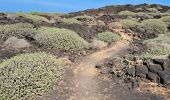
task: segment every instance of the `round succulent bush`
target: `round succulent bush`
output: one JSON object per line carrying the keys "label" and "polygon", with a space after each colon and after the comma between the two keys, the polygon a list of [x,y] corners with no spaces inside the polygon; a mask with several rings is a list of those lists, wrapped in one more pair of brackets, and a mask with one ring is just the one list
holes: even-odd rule
{"label": "round succulent bush", "polygon": [[29,37],[31,37],[35,35],[36,34],[36,30],[32,24],[26,23],[16,23],[18,24],[4,25],[0,25],[0,42],[2,42],[2,43],[7,39],[11,37],[23,38],[31,36]]}
{"label": "round succulent bush", "polygon": [[74,18],[69,18],[67,19],[62,19],[61,22],[65,24],[82,24],[82,22]]}
{"label": "round succulent bush", "polygon": [[130,16],[135,15],[135,12],[127,11],[122,11],[117,14],[119,15],[129,15]]}
{"label": "round succulent bush", "polygon": [[138,24],[138,22],[137,21],[125,19],[126,20],[121,20],[120,23],[121,23],[123,28],[130,29],[131,29],[135,28]]}
{"label": "round succulent bush", "polygon": [[87,15],[83,15],[81,16],[77,16],[73,18],[76,19],[80,21],[86,21],[95,20],[94,17],[92,17]]}
{"label": "round succulent bush", "polygon": [[162,17],[161,20],[166,23],[167,26],[170,27],[170,16],[164,16],[166,17]]}
{"label": "round succulent bush", "polygon": [[24,100],[36,97],[37,96],[41,95],[50,88],[53,84],[55,82],[60,79],[64,66],[63,62],[61,60],[57,59],[52,55],[44,53],[45,52],[39,52],[41,53],[23,54],[19,55],[4,61],[0,64],[0,99],[3,100]]}
{"label": "round succulent bush", "polygon": [[39,29],[39,34],[35,35],[35,39],[40,45],[44,45],[48,47],[49,48],[56,48],[62,50],[77,50],[85,48],[89,45],[88,44],[86,41],[73,31],[67,29],[51,28],[47,27],[43,27]]}
{"label": "round succulent bush", "polygon": [[108,32],[101,32],[103,33],[98,33],[98,39],[105,42],[109,42],[109,43],[118,41],[120,39],[120,35],[116,34],[118,33]]}
{"label": "round succulent bush", "polygon": [[167,29],[166,25],[162,20],[156,19],[149,19],[142,21],[140,26],[142,27],[145,33],[156,34],[162,34],[166,33]]}
{"label": "round succulent bush", "polygon": [[109,28],[114,29],[122,29],[122,24],[119,22],[113,22],[109,24]]}
{"label": "round succulent bush", "polygon": [[[24,17],[28,19],[30,19],[34,22],[32,23],[38,24],[42,24],[40,23],[45,22],[50,23],[50,22],[47,18],[42,16],[36,15],[36,13],[32,14],[33,13],[17,13],[18,15]],[[37,14],[38,14],[38,13],[37,12]]]}

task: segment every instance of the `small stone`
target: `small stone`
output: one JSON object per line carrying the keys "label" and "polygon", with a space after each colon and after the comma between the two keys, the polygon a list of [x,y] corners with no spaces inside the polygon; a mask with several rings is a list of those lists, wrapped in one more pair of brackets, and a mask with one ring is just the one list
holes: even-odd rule
{"label": "small stone", "polygon": [[160,78],[157,74],[150,72],[149,71],[147,78],[148,79],[155,82],[159,83],[160,82]]}
{"label": "small stone", "polygon": [[168,70],[170,70],[170,60],[168,59],[166,59],[163,64],[163,67],[165,71]]}
{"label": "small stone", "polygon": [[148,74],[148,68],[146,66],[142,65],[136,65],[136,76],[143,78],[146,78],[146,74]]}
{"label": "small stone", "polygon": [[8,48],[17,49],[27,48],[31,46],[30,43],[23,39],[19,39],[15,37],[10,37],[12,38],[9,38],[5,41],[4,46]]}
{"label": "small stone", "polygon": [[161,65],[157,64],[151,64],[148,66],[149,70],[150,71],[154,73],[158,73],[163,70]]}
{"label": "small stone", "polygon": [[162,84],[170,84],[170,73],[165,73],[160,75],[162,82]]}
{"label": "small stone", "polygon": [[109,74],[111,72],[111,68],[107,67],[102,67],[101,70],[101,74]]}
{"label": "small stone", "polygon": [[131,76],[135,77],[135,67],[133,66],[131,67],[126,70],[126,74],[130,75]]}

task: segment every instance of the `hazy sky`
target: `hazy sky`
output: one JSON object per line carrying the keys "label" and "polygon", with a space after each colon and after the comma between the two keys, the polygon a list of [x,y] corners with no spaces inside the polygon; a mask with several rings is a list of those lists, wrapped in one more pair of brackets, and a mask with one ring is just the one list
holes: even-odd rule
{"label": "hazy sky", "polygon": [[27,12],[31,11],[48,12],[61,12],[65,13],[78,11],[93,8],[97,8],[102,7],[108,5],[126,4],[142,4],[140,3],[158,4],[169,5],[170,7],[170,0],[0,0],[0,12],[16,12],[20,11]]}

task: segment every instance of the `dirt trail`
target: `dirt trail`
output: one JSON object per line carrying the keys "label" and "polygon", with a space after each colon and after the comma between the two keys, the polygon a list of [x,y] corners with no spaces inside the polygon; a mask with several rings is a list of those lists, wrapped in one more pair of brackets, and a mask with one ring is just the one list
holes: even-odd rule
{"label": "dirt trail", "polygon": [[96,64],[100,62],[106,58],[108,58],[114,55],[116,55],[121,52],[128,49],[129,45],[129,40],[130,42],[132,38],[131,37],[127,35],[122,32],[119,32],[122,37],[122,40],[121,40],[116,43],[110,48],[105,49],[92,54],[84,58],[81,62],[76,68],[74,71],[74,76],[75,76],[73,80],[75,84],[76,87],[74,91],[68,100],[102,100],[106,97],[99,92],[103,91],[99,88],[102,86],[99,86],[98,73],[97,69],[95,67]]}
{"label": "dirt trail", "polygon": [[113,30],[119,32],[122,38],[123,39],[117,42],[110,48],[103,49],[85,57],[78,65],[73,65],[66,68],[63,80],[62,80],[53,87],[51,91],[50,92],[36,100],[166,100],[159,96],[146,92],[141,92],[137,90],[133,89],[130,89],[127,84],[122,84],[122,81],[118,79],[109,79],[101,78],[99,73],[95,66],[97,64],[106,58],[108,58],[114,55],[116,55],[114,56],[126,54],[129,47],[130,42],[133,38],[129,36],[120,30]]}

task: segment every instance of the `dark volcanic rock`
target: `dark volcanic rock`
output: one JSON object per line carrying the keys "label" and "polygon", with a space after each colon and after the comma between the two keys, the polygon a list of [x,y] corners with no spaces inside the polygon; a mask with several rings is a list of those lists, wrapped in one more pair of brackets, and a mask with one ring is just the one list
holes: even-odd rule
{"label": "dark volcanic rock", "polygon": [[160,75],[162,85],[163,84],[170,84],[170,73],[165,73]]}
{"label": "dark volcanic rock", "polygon": [[111,72],[112,70],[112,68],[106,67],[102,67],[100,73],[103,74],[107,74]]}
{"label": "dark volcanic rock", "polygon": [[160,82],[160,78],[157,74],[150,72],[149,72],[147,76],[147,79],[151,80],[158,83]]}
{"label": "dark volcanic rock", "polygon": [[148,68],[146,66],[142,65],[136,65],[136,76],[143,78],[146,78],[146,76],[148,73]]}
{"label": "dark volcanic rock", "polygon": [[131,67],[126,70],[126,74],[127,74],[134,77],[135,75],[135,67],[133,66]]}
{"label": "dark volcanic rock", "polygon": [[170,60],[168,59],[166,59],[163,64],[164,71],[170,71]]}
{"label": "dark volcanic rock", "polygon": [[162,71],[163,70],[161,65],[157,64],[149,64],[148,68],[150,72],[158,73]]}

